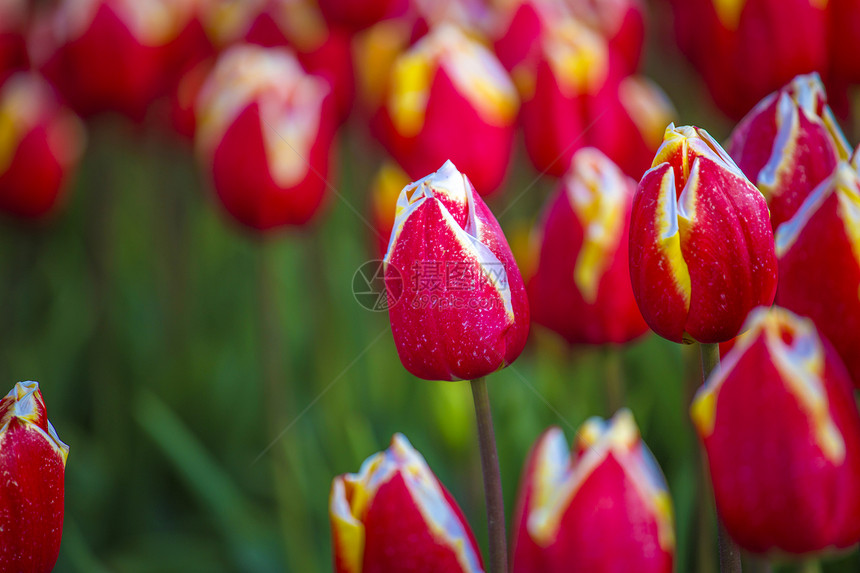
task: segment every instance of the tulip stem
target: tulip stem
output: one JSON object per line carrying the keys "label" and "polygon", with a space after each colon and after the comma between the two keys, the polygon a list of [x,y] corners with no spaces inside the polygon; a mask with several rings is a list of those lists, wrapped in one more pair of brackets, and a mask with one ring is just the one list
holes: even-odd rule
{"label": "tulip stem", "polygon": [[471,385],[476,415],[488,522],[489,536],[489,573],[507,573],[507,555],[504,504],[500,471],[489,398],[485,378],[481,377],[471,381]]}
{"label": "tulip stem", "polygon": [[616,347],[608,344],[604,351],[605,365],[605,384],[608,414],[610,417],[624,405],[625,388],[622,358],[620,350]]}
{"label": "tulip stem", "polygon": [[[719,556],[721,573],[738,573],[742,572],[740,549],[727,533],[717,511]],[[699,343],[700,348],[702,371],[702,382],[705,383],[711,375],[720,370],[720,358],[719,343]]]}

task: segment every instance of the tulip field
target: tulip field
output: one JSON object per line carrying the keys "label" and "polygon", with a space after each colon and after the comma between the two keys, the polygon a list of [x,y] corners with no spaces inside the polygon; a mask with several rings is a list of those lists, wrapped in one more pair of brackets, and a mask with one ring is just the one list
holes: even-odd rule
{"label": "tulip field", "polygon": [[860,136],[860,1],[664,0],[0,0],[0,269],[0,573],[107,572],[480,573],[844,573],[860,571]]}

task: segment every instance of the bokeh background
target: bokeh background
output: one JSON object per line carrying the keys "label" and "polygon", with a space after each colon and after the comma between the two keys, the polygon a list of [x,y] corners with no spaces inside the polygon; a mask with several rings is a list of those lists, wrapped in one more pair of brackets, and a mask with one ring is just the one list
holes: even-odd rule
{"label": "bokeh background", "polygon": [[[219,208],[189,144],[151,121],[135,123],[108,113],[88,121],[88,146],[63,207],[47,220],[36,223],[7,219],[0,221],[0,378],[10,388],[17,380],[39,380],[54,427],[71,448],[66,475],[66,518],[58,571],[247,571],[327,571],[331,566],[327,503],[333,476],[358,470],[363,459],[387,446],[394,432],[404,432],[460,503],[483,547],[487,533],[471,395],[468,384],[418,381],[406,373],[397,357],[386,313],[366,310],[353,298],[353,274],[366,261],[376,258],[375,239],[368,226],[371,178],[386,156],[356,113],[340,129],[330,182],[336,190],[311,226],[261,237],[237,226]],[[489,379],[506,503],[510,520],[522,464],[531,444],[550,424],[562,427],[570,441],[589,415],[609,416],[606,379],[618,366],[625,382],[623,401],[632,409],[643,435],[666,475],[676,511],[678,571],[715,571],[716,563],[713,510],[696,489],[697,449],[687,410],[698,369],[696,349],[678,346],[651,334],[621,349],[570,347],[537,325],[520,360]],[[711,102],[700,77],[675,46],[669,7],[650,1],[644,71],[672,97],[679,123],[701,125],[722,141],[733,125]],[[556,183],[530,166],[518,142],[505,187],[487,200],[519,255],[542,205]],[[860,559],[856,551],[823,561],[824,571],[859,571]]]}

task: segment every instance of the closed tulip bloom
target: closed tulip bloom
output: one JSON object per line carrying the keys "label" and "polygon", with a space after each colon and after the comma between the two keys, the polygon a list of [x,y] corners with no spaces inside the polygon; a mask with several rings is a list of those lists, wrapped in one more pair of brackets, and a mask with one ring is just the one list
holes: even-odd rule
{"label": "closed tulip bloom", "polygon": [[484,573],[482,559],[473,534],[460,509],[449,493],[433,473],[424,459],[402,434],[396,434],[387,450],[373,455],[363,463],[359,473],[339,476],[333,482],[330,496],[329,511],[333,540],[334,566],[336,573]]}
{"label": "closed tulip bloom", "polygon": [[449,161],[436,172],[404,188],[397,202],[395,222],[385,260],[385,277],[390,300],[396,301],[389,310],[393,336],[401,361],[406,369],[419,378],[434,380],[472,380],[489,374],[512,363],[522,351],[529,329],[528,301],[521,276],[499,225],[466,176]]}
{"label": "closed tulip bloom", "polygon": [[714,0],[673,0],[676,31],[681,48],[702,75],[716,105],[733,118],[741,118],[760,100],[798,75],[827,69],[828,2],[823,0],[789,0],[778,2],[767,0],[742,0],[729,2]]}
{"label": "closed tulip bloom", "polygon": [[832,175],[813,191],[792,218],[777,229],[776,242],[780,277],[777,303],[801,315],[810,317],[836,348],[855,382],[860,388],[860,357],[856,351],[860,340],[860,300],[857,295],[860,288],[860,179],[856,170],[845,163],[840,163]]}
{"label": "closed tulip bloom", "polygon": [[34,73],[20,72],[7,80],[0,89],[0,211],[17,217],[34,218],[48,214],[56,207],[82,153],[85,139],[84,129],[79,119],[69,110],[61,105],[51,87],[39,76]]}
{"label": "closed tulip bloom", "polygon": [[607,422],[597,418],[589,419],[581,429],[572,456],[560,428],[551,428],[540,437],[528,457],[521,483],[512,530],[513,546],[513,571],[520,573],[618,572],[669,573],[673,570],[675,543],[673,511],[665,480],[651,453],[642,441],[631,412],[623,409]]}
{"label": "closed tulip bloom", "polygon": [[47,417],[46,407],[37,382],[19,382],[0,402],[0,474],[3,478],[0,482],[0,573],[47,573],[52,570],[59,554],[62,532],[64,509],[64,472],[69,449],[58,437]]}
{"label": "closed tulip bloom", "polygon": [[495,191],[502,183],[509,164],[519,103],[515,87],[507,73],[492,53],[480,43],[449,23],[433,29],[394,62],[383,105],[374,121],[375,131],[392,155],[412,178],[421,177],[449,159],[466,171],[481,195]]}
{"label": "closed tulip bloom", "polygon": [[533,80],[520,80],[525,86],[521,115],[526,150],[535,167],[541,172],[561,177],[566,171],[576,150],[587,145],[589,98],[597,94],[609,80],[609,59],[606,39],[571,16],[555,21],[541,37],[540,56],[534,72]]}
{"label": "closed tulip bloom", "polygon": [[39,22],[30,43],[35,63],[79,115],[87,116],[106,111],[120,112],[136,120],[141,120],[156,97],[167,93],[177,79],[176,75],[182,70],[182,54],[189,55],[194,39],[206,41],[199,24],[195,24],[196,2],[188,0],[170,2],[165,0],[65,0]]}
{"label": "closed tulip bloom", "polygon": [[860,419],[847,372],[831,346],[818,333],[812,321],[780,308],[759,308],[749,315],[748,331],[728,354],[721,367],[698,392],[691,409],[694,424],[706,451],[717,509],[729,535],[748,551],[802,554],[830,548],[845,548],[860,541]]}
{"label": "closed tulip bloom", "polygon": [[824,88],[816,73],[797,77],[778,91],[765,98],[740,122],[731,135],[728,151],[741,169],[766,197],[770,208],[772,227],[775,231],[781,223],[791,218],[812,189],[830,175],[839,160],[846,160],[851,151],[828,105]]}
{"label": "closed tulip bloom", "polygon": [[630,284],[628,253],[629,218],[636,183],[624,175],[614,163],[596,149],[586,148],[575,153],[570,169],[546,207],[537,233],[540,251],[537,269],[528,286],[530,305],[533,320],[559,333],[570,343],[606,344],[630,341],[648,330],[635,301]]}
{"label": "closed tulip bloom", "polygon": [[631,280],[635,297],[646,322],[658,334],[674,342],[693,341],[712,343],[726,341],[738,334],[747,314],[755,307],[772,304],[777,284],[777,264],[771,227],[765,198],[706,131],[695,127],[670,125],[650,169],[639,183],[632,209],[629,253]]}
{"label": "closed tulip bloom", "polygon": [[329,87],[321,78],[306,74],[292,54],[286,49],[239,45],[222,54],[202,89],[196,107],[197,124],[196,145],[204,167],[211,175],[215,190],[223,206],[236,220],[249,227],[263,231],[286,225],[304,225],[319,208],[325,193],[329,153],[333,132],[330,110]]}

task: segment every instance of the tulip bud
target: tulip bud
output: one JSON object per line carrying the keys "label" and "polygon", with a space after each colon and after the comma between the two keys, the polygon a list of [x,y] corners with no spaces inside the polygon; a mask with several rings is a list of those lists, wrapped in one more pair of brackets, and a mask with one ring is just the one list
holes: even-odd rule
{"label": "tulip bud", "polygon": [[765,98],[740,122],[731,135],[728,151],[742,170],[767,198],[771,214],[772,227],[775,231],[780,224],[791,218],[811,190],[830,174],[838,160],[846,160],[851,151],[828,105],[824,88],[817,74],[797,77],[781,89]]}
{"label": "tulip bud", "polygon": [[641,573],[672,573],[675,543],[672,504],[662,473],[652,455],[641,439],[630,410],[622,409],[608,422],[593,417],[581,428],[573,457],[568,451],[567,443],[560,428],[550,428],[537,441],[528,458],[521,483],[513,526],[513,571],[520,573],[560,573],[574,570],[593,572],[635,571]]}
{"label": "tulip bud", "polygon": [[773,2],[769,0],[740,0],[731,2],[714,0],[673,0],[676,30],[680,47],[702,75],[717,106],[733,118],[741,118],[760,100],[798,75],[827,69],[827,45],[828,35],[827,0],[799,0],[788,2]]}
{"label": "tulip bud", "polygon": [[519,79],[521,84],[533,87],[530,91],[524,92],[521,116],[526,150],[535,167],[542,172],[557,176],[564,175],[576,150],[587,145],[586,134],[588,126],[587,111],[588,97],[595,95],[608,82],[609,72],[608,47],[604,38],[573,18],[567,17],[551,24],[541,38],[541,52],[532,80]]}
{"label": "tulip bud", "polygon": [[175,60],[187,45],[183,35],[187,34],[201,41],[206,41],[199,26],[189,24],[196,15],[193,1],[168,2],[164,0],[65,0],[50,12],[37,25],[30,43],[35,63],[76,111],[84,117],[105,111],[117,111],[140,121],[154,99],[171,88],[183,66]]}
{"label": "tulip bud", "polygon": [[433,473],[424,459],[402,434],[395,434],[388,450],[373,455],[364,462],[359,473],[341,475],[333,481],[330,497],[329,513],[333,538],[334,566],[336,573],[483,573],[483,562],[472,531],[455,501]]}
{"label": "tulip bud", "polygon": [[591,128],[582,135],[587,142],[602,151],[615,162],[625,173],[638,180],[650,166],[655,153],[661,144],[665,126],[673,120],[676,115],[674,108],[665,93],[653,82],[642,76],[628,76],[616,84],[612,83],[587,100],[586,124]]}
{"label": "tulip bud", "polygon": [[784,223],[776,231],[776,250],[779,261],[779,286],[777,304],[801,315],[810,317],[836,348],[855,382],[860,388],[860,357],[857,352],[860,336],[860,243],[860,177],[847,163],[840,163],[831,176],[818,185],[790,220]]}
{"label": "tulip bud", "polygon": [[444,24],[432,30],[395,61],[383,105],[374,120],[374,130],[392,155],[412,178],[420,177],[450,158],[468,173],[481,194],[491,193],[501,185],[509,163],[519,102],[515,88],[507,73],[492,53],[481,44],[451,25]]}
{"label": "tulip bud", "polygon": [[813,322],[782,309],[759,308],[752,312],[746,325],[749,330],[728,353],[721,369],[698,391],[690,412],[707,454],[717,509],[727,532],[748,551],[801,554],[828,548],[844,548],[860,541],[860,518],[860,419],[846,371],[830,345],[817,332]]}
{"label": "tulip bud", "polygon": [[630,273],[634,294],[645,321],[659,335],[676,342],[692,340],[707,343],[721,342],[735,337],[752,307],[772,304],[777,284],[777,262],[765,197],[747,179],[718,143],[704,129],[686,126],[678,128],[670,124],[650,170],[643,175],[634,198],[630,227]]}
{"label": "tulip bud", "polygon": [[288,49],[239,45],[222,54],[201,90],[196,109],[197,123],[196,146],[206,169],[210,171],[217,194],[227,211],[244,225],[262,231],[285,225],[301,225],[307,222],[317,210],[324,196],[328,171],[328,158],[333,132],[329,110],[329,87],[323,79],[305,73]]}
{"label": "tulip bud", "polygon": [[80,120],[69,110],[61,106],[50,86],[40,77],[33,73],[21,72],[8,79],[0,89],[0,211],[16,216],[33,218],[45,215],[57,205],[60,195],[77,163],[83,149],[85,136]]}
{"label": "tulip bud", "polygon": [[627,342],[644,333],[648,328],[639,312],[630,284],[628,257],[629,216],[636,183],[627,177],[602,153],[592,148],[584,148],[574,155],[571,167],[545,210],[539,230],[540,255],[537,270],[528,285],[530,306],[533,320],[559,333],[571,344],[582,343],[598,344]]}
{"label": "tulip bud", "polygon": [[526,341],[529,325],[528,301],[522,279],[501,228],[468,179],[449,160],[437,172],[405,187],[397,201],[395,222],[385,260],[385,279],[390,301],[395,301],[389,311],[393,335],[400,358],[405,368],[419,378],[434,380],[477,379],[507,366],[518,357]]}
{"label": "tulip bud", "polygon": [[387,250],[394,223],[397,200],[403,188],[409,185],[410,181],[407,175],[394,163],[389,161],[383,164],[379,170],[372,184],[371,191],[371,220],[376,231],[379,256],[384,257]]}
{"label": "tulip bud", "polygon": [[49,573],[57,560],[61,541],[64,509],[64,474],[69,447],[59,439],[47,416],[46,407],[37,382],[19,382],[0,402],[0,474],[3,478],[0,482],[0,573]]}

